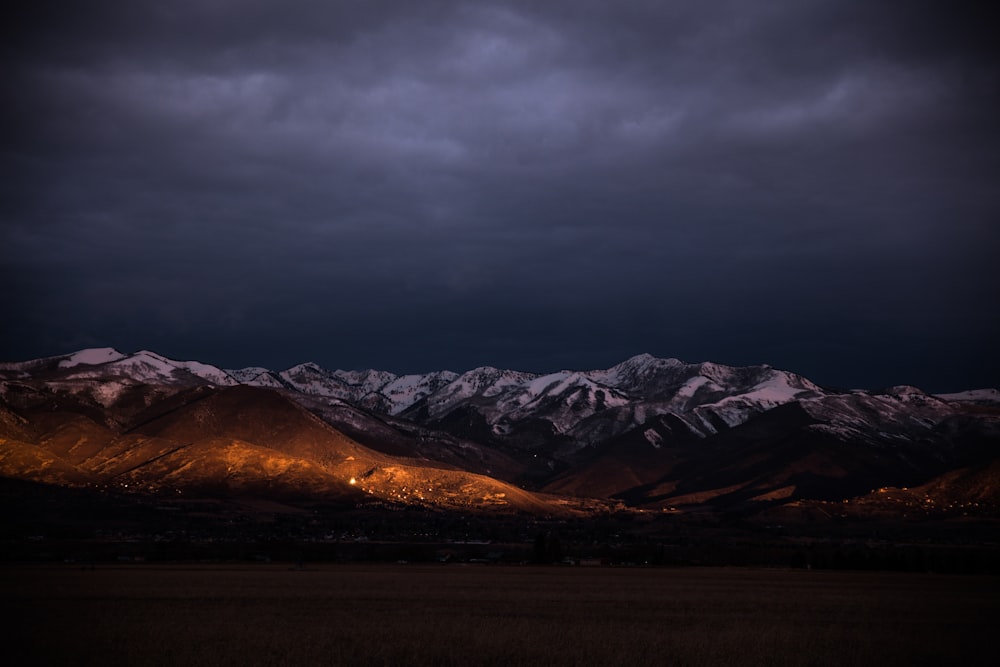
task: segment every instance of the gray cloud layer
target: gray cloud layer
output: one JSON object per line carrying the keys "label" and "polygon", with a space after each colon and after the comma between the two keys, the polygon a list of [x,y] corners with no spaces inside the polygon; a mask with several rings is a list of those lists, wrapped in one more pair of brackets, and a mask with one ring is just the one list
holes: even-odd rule
{"label": "gray cloud layer", "polygon": [[607,365],[635,353],[790,367],[823,382],[862,385],[909,382],[938,389],[1000,383],[1000,306],[995,254],[1000,242],[998,61],[983,16],[942,3],[798,1],[758,3],[562,2],[155,2],[32,3],[6,28],[3,69],[9,101],[3,113],[2,270],[7,278],[5,358],[36,356],[93,344],[142,347],[228,365],[286,365],[309,358],[331,366],[423,370],[490,364],[537,370]]}

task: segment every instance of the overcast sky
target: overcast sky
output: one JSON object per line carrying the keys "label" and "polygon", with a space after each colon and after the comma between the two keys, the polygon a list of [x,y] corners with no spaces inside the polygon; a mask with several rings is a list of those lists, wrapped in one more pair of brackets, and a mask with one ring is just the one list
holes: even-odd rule
{"label": "overcast sky", "polygon": [[53,355],[91,346],[143,349],[228,367],[261,365],[279,369],[310,359],[324,366],[414,372],[491,365],[536,371],[606,367],[637,353],[735,364],[770,363],[830,385],[868,387],[907,383],[938,391],[1000,384],[1000,78],[992,24],[969,3],[826,0],[701,2],[195,1],[34,1],[5,18],[0,48],[2,160],[0,251],[2,355],[7,360]]}

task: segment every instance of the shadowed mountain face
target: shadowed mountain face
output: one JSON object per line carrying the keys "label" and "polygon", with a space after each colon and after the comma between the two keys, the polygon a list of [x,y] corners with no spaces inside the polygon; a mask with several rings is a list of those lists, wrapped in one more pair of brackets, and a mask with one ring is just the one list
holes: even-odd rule
{"label": "shadowed mountain face", "polygon": [[988,504],[999,498],[988,471],[1000,452],[1000,402],[994,389],[936,398],[910,386],[875,392],[827,390],[798,375],[764,366],[740,368],[639,356],[605,370],[538,375],[491,368],[404,376],[378,371],[329,371],[308,363],[280,372],[257,368],[227,371],[199,362],[178,362],[147,351],[129,355],[105,348],[52,358],[0,365],[0,471],[5,476],[65,485],[85,485],[161,493],[218,493],[332,499],[358,504],[383,503],[431,507],[557,513],[568,508],[630,506],[661,509],[695,506],[762,507],[808,499],[831,501],[859,497],[883,486],[925,488],[943,496],[956,487]]}

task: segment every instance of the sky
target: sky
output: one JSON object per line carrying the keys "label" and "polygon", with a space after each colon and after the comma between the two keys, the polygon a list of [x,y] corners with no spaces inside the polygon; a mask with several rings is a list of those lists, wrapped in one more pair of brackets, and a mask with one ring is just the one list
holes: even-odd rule
{"label": "sky", "polygon": [[817,0],[670,2],[465,2],[404,0],[280,2],[209,0],[36,1],[15,3],[1,30],[0,189],[0,358],[16,361],[103,345],[234,367],[258,365],[279,369],[310,360],[329,368],[422,372],[490,365],[538,372],[607,367],[638,353],[739,365],[768,363],[830,386],[874,388],[906,383],[937,392],[1000,385],[1000,60],[988,16],[975,3]]}

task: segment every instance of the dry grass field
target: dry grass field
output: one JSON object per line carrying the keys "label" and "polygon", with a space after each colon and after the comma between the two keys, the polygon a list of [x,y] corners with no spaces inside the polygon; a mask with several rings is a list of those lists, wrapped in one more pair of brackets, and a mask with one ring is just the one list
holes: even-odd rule
{"label": "dry grass field", "polygon": [[5,619],[4,662],[10,665],[672,665],[994,665],[1000,614],[1000,579],[992,577],[738,569],[686,568],[680,569],[376,565],[333,565],[296,570],[280,565],[236,566],[162,566],[138,564],[85,570],[71,566],[6,566],[0,569],[0,591]]}

